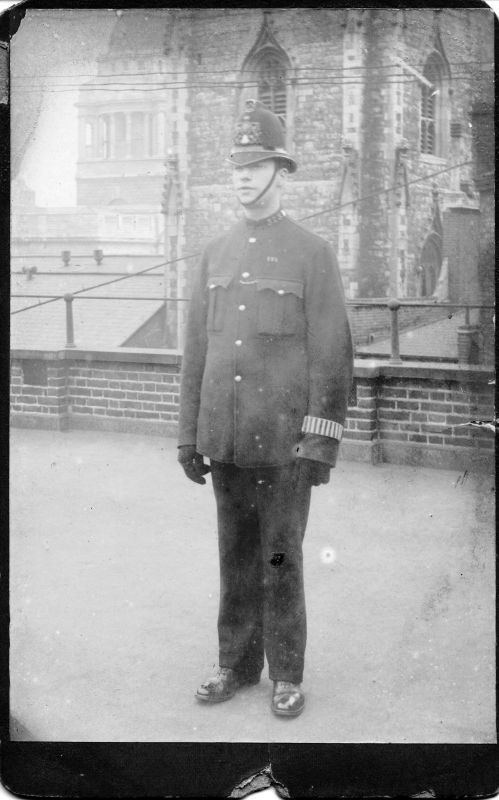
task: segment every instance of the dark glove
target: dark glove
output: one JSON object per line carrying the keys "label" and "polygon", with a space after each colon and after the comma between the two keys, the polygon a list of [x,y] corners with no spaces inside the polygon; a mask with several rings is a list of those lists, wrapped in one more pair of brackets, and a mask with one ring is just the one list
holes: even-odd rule
{"label": "dark glove", "polygon": [[309,485],[317,486],[321,484],[327,484],[330,479],[330,464],[309,459],[298,457],[296,461],[297,482],[303,482]]}
{"label": "dark glove", "polygon": [[209,466],[204,463],[203,456],[196,452],[196,445],[183,445],[178,448],[178,461],[181,465],[187,477],[191,480],[199,484],[206,484],[206,480],[202,476],[211,471]]}

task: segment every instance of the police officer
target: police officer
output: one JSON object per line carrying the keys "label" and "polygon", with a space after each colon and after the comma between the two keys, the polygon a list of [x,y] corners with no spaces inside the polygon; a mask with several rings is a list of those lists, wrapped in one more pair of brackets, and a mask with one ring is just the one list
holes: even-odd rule
{"label": "police officer", "polygon": [[287,174],[296,171],[297,163],[286,150],[282,120],[257,101],[248,101],[235,129],[230,157],[235,193],[245,216],[230,231],[208,244],[195,277],[187,324],[181,383],[178,458],[188,478],[203,485],[210,470],[217,506],[220,567],[219,646],[219,670],[197,689],[196,698],[209,704],[230,699],[241,686],[258,683],[266,655],[273,687],[271,707],[276,715],[296,716],[303,710],[305,700],[302,688],[306,631],[302,546],[310,503],[311,486],[328,482],[341,439],[352,375],[352,346],[341,281],[335,257],[326,241],[292,221],[281,207],[281,194]]}

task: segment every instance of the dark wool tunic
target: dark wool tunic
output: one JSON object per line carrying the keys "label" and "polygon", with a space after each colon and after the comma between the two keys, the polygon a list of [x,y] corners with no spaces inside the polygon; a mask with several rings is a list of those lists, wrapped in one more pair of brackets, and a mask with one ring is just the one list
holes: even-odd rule
{"label": "dark wool tunic", "polygon": [[194,444],[205,457],[246,467],[289,465],[297,455],[334,465],[345,418],[353,366],[352,345],[341,280],[335,257],[326,241],[303,228],[281,212],[259,222],[241,221],[229,233],[209,243],[195,275],[186,331],[182,373],[179,424],[179,445]]}

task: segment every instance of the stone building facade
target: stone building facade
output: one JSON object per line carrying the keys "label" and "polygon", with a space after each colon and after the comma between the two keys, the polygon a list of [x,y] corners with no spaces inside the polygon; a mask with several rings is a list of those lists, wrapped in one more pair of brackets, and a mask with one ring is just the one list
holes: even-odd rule
{"label": "stone building facade", "polygon": [[[186,118],[176,149],[188,159],[185,168],[187,206],[182,233],[191,250],[200,250],[205,241],[229,225],[237,214],[228,185],[228,172],[222,156],[230,147],[230,123],[248,96],[257,96],[286,118],[289,149],[296,155],[300,168],[290,183],[285,204],[293,216],[330,241],[338,255],[347,297],[378,297],[425,298],[469,302],[478,296],[467,285],[476,283],[476,261],[470,265],[469,254],[445,259],[448,210],[470,210],[460,214],[477,249],[479,232],[474,220],[480,200],[473,186],[471,100],[491,83],[493,15],[477,9],[295,9],[276,10],[188,11],[171,15],[177,58],[189,77],[186,87]],[[180,275],[181,290],[188,291],[189,275]]]}
{"label": "stone building facade", "polygon": [[[361,9],[309,8],[201,8],[133,9],[121,12],[95,78],[81,87],[79,101],[79,151],[77,171],[77,208],[92,208],[109,234],[106,246],[120,246],[119,214],[141,215],[146,248],[148,224],[158,245],[158,215],[161,211],[161,251],[168,260],[200,251],[208,240],[229,227],[240,214],[230,190],[230,168],[223,156],[229,151],[232,124],[247,97],[257,97],[286,119],[288,147],[299,163],[299,171],[290,179],[284,202],[289,213],[329,241],[338,255],[347,298],[433,298],[464,302],[470,267],[446,245],[448,212],[454,210],[469,223],[469,235],[477,239],[479,227],[473,222],[480,206],[473,182],[472,103],[492,84],[493,14],[488,9],[470,8]],[[167,276],[171,296],[188,296],[193,260],[172,264]],[[470,280],[476,281],[478,266],[473,265]],[[173,326],[182,332],[181,314]]]}
{"label": "stone building facade", "polygon": [[[222,155],[229,148],[230,124],[249,92],[267,98],[264,69],[274,59],[272,81],[282,80],[284,98],[274,103],[275,110],[285,111],[290,147],[301,166],[290,188],[287,205],[298,218],[318,214],[306,224],[330,240],[338,255],[349,296],[432,296],[437,285],[440,267],[442,230],[435,230],[435,204],[440,218],[448,206],[478,207],[478,198],[472,191],[471,100],[477,79],[476,64],[491,68],[492,17],[478,10],[288,9],[270,12],[234,10],[223,15],[217,10],[179,14],[176,24],[183,27],[184,50],[191,88],[187,90],[188,123],[182,145],[188,154],[190,206],[186,234],[195,247],[220,226],[208,218],[211,201],[221,208],[232,207]],[[484,81],[490,73],[481,72]]]}

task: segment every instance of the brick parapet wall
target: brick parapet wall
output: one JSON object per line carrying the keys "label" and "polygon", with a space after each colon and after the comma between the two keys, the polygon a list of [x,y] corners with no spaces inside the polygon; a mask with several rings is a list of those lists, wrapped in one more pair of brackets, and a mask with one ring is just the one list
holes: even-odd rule
{"label": "brick parapet wall", "polygon": [[354,382],[354,389],[349,404],[348,415],[345,427],[345,439],[367,442],[371,442],[375,440],[377,436],[377,410],[376,406],[377,402],[377,385],[375,381],[365,378],[356,378]]}
{"label": "brick parapet wall", "polygon": [[[486,372],[462,371],[450,366],[448,372],[442,365],[432,368],[418,367],[414,364],[393,369],[389,366],[372,369],[370,375],[355,378],[355,386],[349,406],[342,449],[351,454],[353,444],[359,457],[373,462],[384,461],[450,468],[493,467],[494,436],[490,430],[469,424],[473,420],[494,420],[494,391]],[[363,371],[359,363],[356,368],[356,374]]]}
{"label": "brick parapet wall", "polygon": [[[344,459],[406,463],[456,469],[493,468],[493,435],[487,430],[467,425],[472,420],[494,420],[494,387],[488,383],[491,376],[486,369],[476,366],[405,362],[399,366],[382,360],[366,362],[360,359],[355,362],[355,378],[350,400],[341,452]],[[12,355],[11,386],[12,425],[28,427],[44,427],[56,429],[77,428],[165,435],[176,435],[178,415],[181,355],[173,351],[121,348],[115,351],[66,350],[58,353],[35,351],[14,351]]]}
{"label": "brick parapet wall", "polygon": [[154,420],[172,422],[178,419],[179,387],[179,379],[178,368],[174,365],[135,363],[117,364],[110,361],[91,364],[77,360],[69,367],[68,384],[68,394],[71,400],[71,416],[85,414],[135,420]]}
{"label": "brick parapet wall", "polygon": [[[178,416],[180,356],[176,353],[125,348],[113,352],[65,351],[59,354],[34,351],[19,351],[13,354],[11,377],[11,406],[14,424],[20,424],[65,429],[69,427],[90,427],[121,431],[156,432],[174,433]],[[41,372],[46,379],[45,384],[39,382]]]}
{"label": "brick parapet wall", "polygon": [[494,418],[493,395],[483,387],[472,385],[463,385],[454,381],[449,381],[444,388],[441,383],[432,380],[423,382],[416,380],[392,380],[381,385],[377,403],[378,426],[380,439],[408,442],[417,442],[432,445],[470,447],[479,444],[482,449],[492,449],[493,439],[488,433],[467,425],[471,420]]}
{"label": "brick parapet wall", "polygon": [[61,416],[67,413],[68,398],[67,383],[67,365],[63,363],[49,363],[44,372],[45,381],[36,382],[26,382],[22,362],[12,364],[10,394],[11,392],[11,408],[14,413],[35,413]]}

